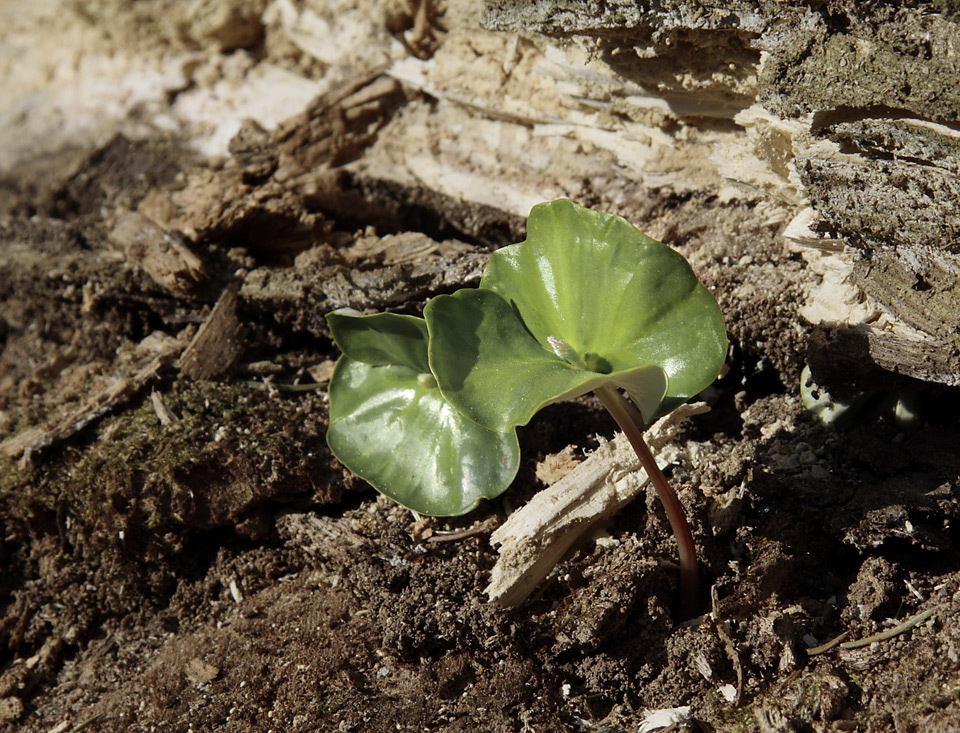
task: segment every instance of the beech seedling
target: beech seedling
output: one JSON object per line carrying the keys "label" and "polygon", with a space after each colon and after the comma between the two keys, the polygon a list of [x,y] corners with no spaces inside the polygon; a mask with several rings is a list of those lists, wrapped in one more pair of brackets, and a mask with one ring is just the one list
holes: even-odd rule
{"label": "beech seedling", "polygon": [[[681,606],[691,613],[696,605],[698,578],[696,549],[683,509],[642,438],[642,427],[692,397],[714,381],[726,357],[727,341],[722,315],[712,294],[699,282],[683,255],[643,234],[620,216],[598,213],[563,200],[534,207],[528,220],[526,241],[495,251],[483,274],[479,290],[466,290],[432,299],[423,312],[429,332],[429,362],[444,397],[467,416],[494,430],[523,425],[543,406],[593,391],[627,436],[658,493],[679,546]],[[622,388],[630,399],[624,399],[616,388]]]}
{"label": "beech seedling", "polygon": [[[528,220],[526,241],[495,251],[484,271],[479,287],[433,298],[424,309],[424,320],[399,315],[410,334],[400,350],[396,325],[384,330],[376,315],[347,321],[335,313],[327,318],[344,355],[331,383],[331,447],[342,462],[386,494],[423,513],[453,514],[470,509],[481,496],[491,497],[503,491],[515,471],[515,428],[526,424],[542,407],[593,391],[627,435],[664,506],[679,546],[683,609],[694,610],[698,583],[695,545],[681,506],[642,438],[642,428],[704,389],[715,379],[726,357],[727,339],[719,306],[679,253],[641,233],[621,217],[591,211],[564,199],[534,207]],[[426,436],[409,438],[425,456],[445,431],[465,431],[450,442],[450,455],[439,472],[433,465],[400,459],[398,430],[415,430]],[[403,409],[378,418],[378,412],[399,402],[396,392],[404,393]],[[408,416],[411,406],[430,396],[431,409]],[[375,464],[380,484],[359,470],[360,463]],[[500,465],[494,476],[480,475],[477,462]],[[384,366],[403,369],[396,378],[378,370]],[[457,473],[455,452],[461,450],[462,472]],[[403,468],[389,469],[390,460],[403,460]],[[468,428],[484,437],[475,445]],[[413,497],[430,496],[430,502],[412,502]],[[411,475],[415,467],[427,475]]]}

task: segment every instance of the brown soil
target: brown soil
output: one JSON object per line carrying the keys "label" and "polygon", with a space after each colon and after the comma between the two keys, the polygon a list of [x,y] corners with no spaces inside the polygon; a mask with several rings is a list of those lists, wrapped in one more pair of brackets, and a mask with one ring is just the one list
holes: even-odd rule
{"label": "brown soil", "polygon": [[[960,505],[960,434],[956,393],[920,391],[921,425],[902,431],[889,414],[867,415],[841,433],[817,422],[800,405],[798,387],[807,331],[796,310],[811,273],[749,205],[639,188],[628,196],[585,181],[579,202],[620,213],[681,250],[716,294],[726,316],[732,345],[728,369],[704,396],[713,410],[688,426],[683,437],[698,457],[667,472],[691,517],[703,564],[703,617],[688,623],[675,615],[675,546],[655,495],[631,504],[604,528],[609,540],[581,545],[523,607],[503,610],[488,603],[483,591],[496,556],[486,536],[504,518],[507,502],[494,502],[461,519],[420,521],[345,473],[325,447],[326,399],[323,389],[293,391],[338,355],[323,326],[323,311],[344,304],[417,313],[428,296],[474,283],[486,251],[521,236],[516,218],[421,189],[340,171],[312,174],[314,162],[291,175],[284,144],[306,149],[317,142],[302,119],[271,135],[254,132],[236,144],[233,164],[212,165],[168,138],[136,143],[126,138],[40,160],[0,183],[0,441],[57,421],[118,380],[134,380],[160,353],[183,352],[228,283],[242,284],[236,316],[245,332],[231,367],[208,381],[190,380],[169,359],[84,424],[65,427],[0,464],[0,731],[636,731],[648,710],[690,705],[690,730],[775,731],[947,731],[960,729],[960,562],[954,541]],[[536,463],[572,444],[588,449],[615,428],[596,402],[586,398],[545,410],[520,434],[525,463],[506,500],[517,506],[537,490]],[[110,243],[120,210],[138,210],[178,230],[203,264],[202,281],[166,287]],[[860,647],[810,651],[832,639],[856,642],[925,612],[932,613],[910,628]],[[365,141],[346,137],[322,154],[337,165]],[[484,528],[465,539],[443,541],[442,529]],[[404,103],[388,93],[377,115]],[[176,419],[162,423],[160,401]]]}

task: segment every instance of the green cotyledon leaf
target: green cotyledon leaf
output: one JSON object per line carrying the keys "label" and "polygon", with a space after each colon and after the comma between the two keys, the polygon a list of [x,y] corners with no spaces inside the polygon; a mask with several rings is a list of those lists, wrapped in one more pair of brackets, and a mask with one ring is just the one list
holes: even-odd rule
{"label": "green cotyledon leaf", "polygon": [[495,251],[483,274],[479,291],[465,291],[432,299],[424,313],[429,335],[429,363],[446,398],[464,413],[490,427],[501,428],[526,423],[540,407],[611,383],[625,388],[646,422],[666,413],[712,383],[726,358],[727,340],[722,316],[714,297],[699,281],[681,254],[647,236],[620,217],[591,211],[565,200],[534,206],[528,221],[526,241]]}
{"label": "green cotyledon leaf", "polygon": [[487,429],[464,416],[443,397],[427,364],[427,331],[420,318],[390,314],[365,316],[342,313],[328,314],[328,324],[344,355],[339,359],[329,386],[330,414],[327,442],[336,457],[351,471],[400,504],[425,515],[452,516],[470,512],[482,498],[495,498],[511,484],[519,465],[519,449],[515,430],[498,431]]}
{"label": "green cotyledon leaf", "polygon": [[646,365],[617,372],[607,372],[600,363],[592,370],[582,363],[578,364],[543,347],[525,328],[508,303],[491,290],[460,290],[452,295],[433,298],[424,309],[431,333],[430,354],[431,366],[445,397],[473,420],[497,430],[524,424],[546,404],[573,398],[606,384],[614,383],[645,397],[644,408],[651,412],[659,405],[667,386],[663,371],[659,367]]}

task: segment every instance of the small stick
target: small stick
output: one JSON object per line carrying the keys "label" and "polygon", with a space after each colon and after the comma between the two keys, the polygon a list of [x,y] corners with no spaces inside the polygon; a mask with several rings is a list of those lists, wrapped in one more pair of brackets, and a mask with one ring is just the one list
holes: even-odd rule
{"label": "small stick", "polygon": [[850,631],[844,631],[844,632],[832,639],[821,645],[807,649],[806,653],[810,656],[821,654],[830,650],[838,646],[845,639],[850,635]]}
{"label": "small stick", "polygon": [[743,665],[736,647],[736,643],[730,634],[726,622],[720,617],[719,606],[718,588],[715,583],[711,588],[711,612],[717,633],[723,644],[726,652],[734,667],[737,680],[736,694],[733,704],[738,706],[743,694],[744,678]]}
{"label": "small stick", "polygon": [[106,714],[102,712],[101,713],[97,713],[86,719],[70,729],[69,733],[79,733],[88,727],[104,718]]}
{"label": "small stick", "polygon": [[930,609],[914,616],[902,623],[888,630],[861,639],[840,644],[841,648],[848,649],[852,649],[867,646],[872,643],[887,640],[896,636],[914,627],[932,617],[935,613],[935,609]]}
{"label": "small stick", "polygon": [[468,528],[457,530],[435,530],[433,536],[426,539],[427,543],[432,544],[455,541],[472,537],[478,535],[491,532],[496,527],[497,521],[495,517],[488,517],[488,518],[475,524]]}
{"label": "small stick", "polygon": [[290,384],[268,382],[263,382],[252,380],[244,380],[242,383],[246,386],[258,388],[272,389],[281,392],[287,392],[292,393],[301,392],[316,391],[322,389],[326,383]]}
{"label": "small stick", "polygon": [[485,533],[491,531],[491,527],[481,524],[466,529],[454,531],[449,531],[437,530],[435,534],[427,539],[426,542],[431,544],[456,541]]}

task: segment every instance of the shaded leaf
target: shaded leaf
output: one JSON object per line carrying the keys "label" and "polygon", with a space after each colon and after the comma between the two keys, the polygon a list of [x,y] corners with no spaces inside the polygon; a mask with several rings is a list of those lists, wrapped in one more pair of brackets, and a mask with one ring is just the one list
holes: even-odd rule
{"label": "shaded leaf", "polygon": [[412,316],[384,313],[364,315],[351,311],[341,310],[327,314],[326,319],[337,344],[343,353],[358,361],[376,365],[401,364],[421,372],[429,372],[427,357],[427,330],[423,319]]}

